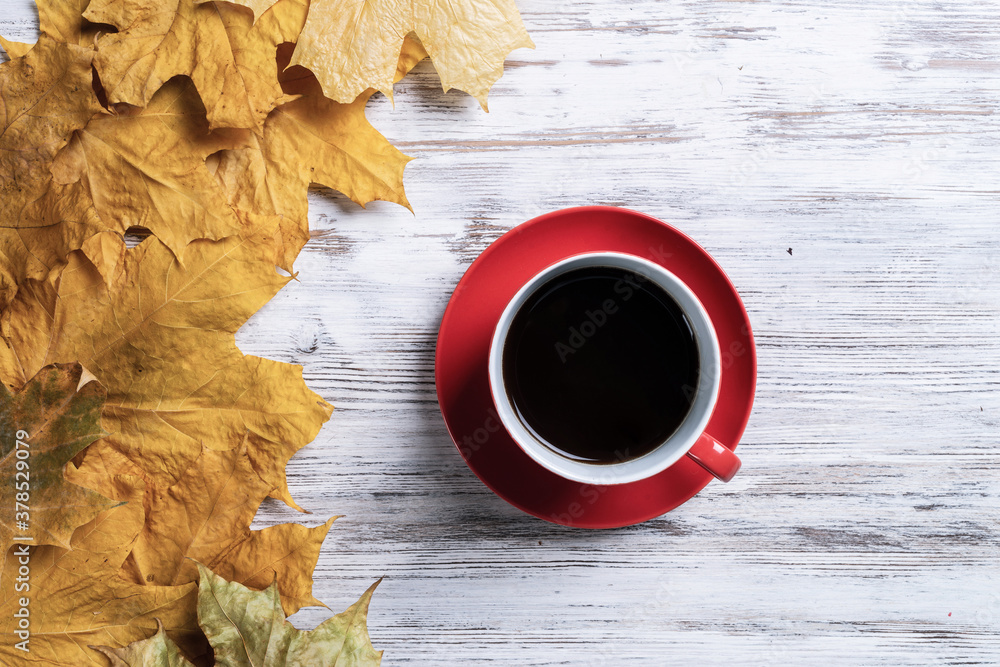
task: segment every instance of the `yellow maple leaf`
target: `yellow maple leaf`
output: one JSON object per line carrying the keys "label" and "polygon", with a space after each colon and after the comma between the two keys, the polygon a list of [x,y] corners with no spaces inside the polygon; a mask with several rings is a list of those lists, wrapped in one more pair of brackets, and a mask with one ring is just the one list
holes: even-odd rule
{"label": "yellow maple leaf", "polygon": [[[260,504],[273,487],[253,469],[245,444],[226,452],[205,448],[174,485],[164,488],[148,485],[144,495],[116,498],[142,502],[146,512],[146,521],[124,566],[124,576],[136,583],[150,585],[177,585],[198,580],[198,572],[194,560],[203,563],[232,580],[261,589],[276,580],[286,614],[292,614],[302,606],[322,604],[311,593],[311,573],[333,518],[313,529],[296,524],[282,524],[251,532],[250,526]],[[70,478],[78,484],[100,489],[108,478],[121,473],[141,474],[136,465],[116,451],[104,449],[87,453]]]}
{"label": "yellow maple leaf", "polygon": [[[438,71],[444,90],[456,88],[471,94],[486,110],[488,89],[503,75],[503,62],[512,49],[533,47],[513,0],[439,0],[405,3],[394,0],[314,0],[294,51],[291,63],[304,66],[316,74],[327,97],[347,104],[371,87],[391,98],[393,78],[404,37],[413,32],[422,43]],[[253,0],[247,6],[259,5]]]}
{"label": "yellow maple leaf", "polygon": [[[50,163],[53,176],[20,214],[17,229],[0,230],[0,253],[8,257],[1,306],[26,277],[41,279],[69,252],[80,247],[101,230],[123,233],[133,225],[150,229],[176,253],[194,238],[217,238],[251,232],[261,226],[277,225],[281,233],[273,244],[275,263],[288,271],[308,237],[306,190],[313,179],[343,190],[362,204],[378,197],[407,205],[402,186],[402,169],[408,160],[366,122],[363,99],[352,105],[337,105],[322,97],[318,90],[278,109],[269,120],[266,138],[240,131],[210,131],[198,93],[190,80],[179,76],[158,89],[144,109],[121,105],[111,113],[96,113]],[[254,25],[255,33],[275,42],[296,31],[305,19],[306,0],[281,0]],[[285,151],[308,148],[313,159],[306,161],[287,161]],[[409,43],[403,54],[415,63],[423,54],[422,49]],[[205,163],[208,158],[217,175],[214,179]]]}
{"label": "yellow maple leaf", "polygon": [[[50,161],[30,199],[18,212],[14,201],[15,223],[0,228],[0,253],[8,260],[0,264],[0,308],[7,303],[26,278],[43,279],[69,252],[90,243],[88,255],[106,275],[115,269],[101,266],[102,256],[93,237],[107,230],[122,234],[132,227],[147,228],[177,253],[194,238],[216,239],[276,226],[279,232],[271,244],[273,261],[287,271],[309,237],[306,194],[309,182],[318,182],[343,191],[362,205],[377,198],[407,204],[401,175],[408,160],[367,123],[363,110],[371,90],[349,106],[325,99],[311,74],[302,68],[291,68],[308,77],[310,86],[286,75],[287,103],[272,112],[261,135],[241,130],[210,131],[199,95],[189,78],[176,77],[157,90],[144,109],[121,104],[107,113],[94,102],[90,119]],[[252,28],[260,38],[276,42],[295,32],[305,20],[307,0],[280,0]],[[419,43],[405,41],[397,78],[426,55]],[[302,151],[308,159],[287,161],[289,151]],[[74,94],[93,98],[92,89],[79,87]],[[51,47],[51,40],[43,34],[40,51]]]}
{"label": "yellow maple leaf", "polygon": [[[14,665],[105,666],[105,657],[87,646],[96,644],[120,647],[145,638],[157,629],[156,618],[182,639],[195,624],[195,585],[167,586],[141,586],[121,578],[118,571],[143,525],[144,514],[141,503],[126,503],[104,511],[74,532],[70,551],[55,546],[13,547],[5,554],[0,583],[0,663]],[[122,475],[112,481],[116,494],[130,494],[141,488],[142,480]],[[30,635],[25,636],[16,615],[23,608],[28,608]],[[29,652],[19,650],[16,644],[26,639]],[[27,585],[19,590],[15,582]]]}
{"label": "yellow maple leaf", "polygon": [[77,364],[43,367],[16,395],[0,385],[0,433],[6,434],[0,441],[0,476],[5,482],[0,489],[0,552],[6,552],[12,544],[22,544],[26,537],[35,545],[53,545],[68,548],[73,531],[116,502],[65,479],[63,472],[64,466],[88,445],[102,435],[99,425],[105,390],[96,382],[88,382],[79,387],[84,370]]}
{"label": "yellow maple leaf", "polygon": [[31,44],[10,41],[2,36],[0,36],[0,45],[7,54],[9,58],[13,59],[22,57],[34,46]]}
{"label": "yellow maple leaf", "polygon": [[[91,48],[100,32],[108,32],[107,27],[92,23],[83,18],[83,13],[91,0],[37,0],[36,4],[38,12],[39,32],[47,35],[57,41]],[[0,36],[0,43],[11,58],[22,56],[34,46],[31,44],[12,42]]]}
{"label": "yellow maple leaf", "polygon": [[311,593],[311,573],[317,561],[322,544],[335,518],[331,518],[324,523],[311,528],[297,523],[284,523],[258,531],[253,531],[248,539],[235,542],[231,551],[215,561],[212,569],[234,581],[238,581],[252,588],[261,589],[267,586],[277,573],[282,605],[287,615],[293,613],[303,606],[326,606]]}
{"label": "yellow maple leaf", "polygon": [[[282,78],[283,90],[299,97],[276,108],[267,119],[261,136],[250,136],[246,147],[218,151],[211,166],[228,194],[231,205],[240,210],[260,212],[280,216],[284,251],[296,254],[308,239],[307,190],[310,183],[318,183],[340,191],[362,206],[374,200],[390,201],[410,208],[402,182],[404,168],[411,159],[400,152],[372,127],[365,116],[365,105],[376,91],[370,89],[348,105],[326,99],[312,73],[299,66],[284,70]],[[427,55],[418,40],[406,38],[394,78],[398,81]],[[293,154],[297,160],[286,159]]]}
{"label": "yellow maple leaf", "polygon": [[192,0],[93,0],[83,16],[94,22],[115,25],[121,32],[100,36],[94,63],[112,104],[123,103],[145,107],[162,85],[176,75],[186,75],[193,81],[205,105],[210,128],[258,128],[272,109],[285,98],[277,78],[275,55],[278,44],[295,40],[305,18],[304,6],[299,1],[281,0],[268,12],[272,15],[254,25],[248,11],[228,3],[197,4]]}
{"label": "yellow maple leaf", "polygon": [[[367,122],[364,111],[368,98],[367,94],[350,104],[342,105],[318,95],[308,95],[277,108],[267,119],[262,137],[251,137],[248,147],[221,151],[217,157],[216,176],[228,193],[230,203],[238,209],[261,211],[282,216],[288,226],[288,235],[295,235],[304,242],[308,238],[307,193],[310,183],[319,183],[341,191],[361,206],[373,200],[393,201],[409,208],[402,182],[403,170],[410,159],[395,148]],[[286,242],[286,246],[297,252],[300,246]],[[296,154],[296,160],[287,160],[289,154]]]}
{"label": "yellow maple leaf", "polygon": [[82,252],[100,272],[109,291],[114,289],[114,285],[118,283],[124,270],[124,262],[126,247],[121,241],[117,233],[109,231],[105,231],[94,234],[81,245]]}
{"label": "yellow maple leaf", "polygon": [[68,262],[43,282],[31,281],[19,293],[0,321],[0,380],[12,387],[22,385],[38,365],[79,359],[109,391],[101,424],[110,435],[91,446],[116,448],[139,466],[156,487],[173,485],[200,454],[203,445],[220,450],[236,448],[248,437],[253,457],[281,461],[257,470],[275,490],[272,494],[292,504],[284,479],[283,464],[292,454],[314,438],[333,408],[305,386],[300,367],[242,354],[235,346],[235,331],[291,278],[279,275],[269,259],[270,241],[261,235],[191,242],[176,258],[155,236],[124,252],[123,267],[112,287],[81,250],[69,254]]}
{"label": "yellow maple leaf", "polygon": [[83,19],[83,13],[91,0],[36,0],[39,19],[39,31],[63,42],[75,44],[82,46],[92,46],[99,29]]}
{"label": "yellow maple leaf", "polygon": [[[178,76],[159,89],[145,108],[123,108],[117,113],[96,115],[58,155],[52,167],[57,183],[65,187],[51,189],[46,195],[55,201],[82,200],[91,205],[98,220],[94,230],[105,229],[123,233],[131,226],[146,227],[177,254],[192,240],[200,238],[217,239],[239,234],[246,225],[227,203],[225,193],[204,164],[211,153],[245,144],[246,138],[238,133],[210,132],[198,94],[190,80]],[[63,254],[77,248],[66,247]]]}
{"label": "yellow maple leaf", "polygon": [[21,281],[28,277],[39,279],[47,274],[52,264],[59,259],[58,251],[45,244],[33,245],[28,237],[36,233],[50,240],[54,233],[82,242],[80,229],[63,228],[52,232],[52,219],[36,210],[41,206],[38,202],[52,186],[51,168],[56,155],[69,141],[74,131],[85,126],[94,114],[103,111],[93,91],[91,64],[93,53],[78,46],[63,44],[43,34],[37,45],[21,57],[0,65],[0,203],[0,249],[6,260],[0,264],[0,306],[8,301]]}
{"label": "yellow maple leaf", "polygon": [[21,57],[0,65],[0,176],[0,197],[5,203],[4,218],[16,221],[25,204],[38,196],[50,180],[47,170],[58,151],[67,143],[74,130],[82,128],[101,107],[92,91],[91,52],[76,46],[63,44],[42,35],[37,46]]}
{"label": "yellow maple leaf", "polygon": [[[161,87],[145,109],[123,107],[111,114],[100,109],[41,170],[43,182],[31,189],[31,198],[18,211],[16,200],[6,209],[11,221],[0,228],[0,299],[0,307],[6,304],[26,278],[42,279],[72,251],[90,244],[88,256],[100,266],[101,254],[94,237],[108,230],[122,235],[131,227],[147,228],[178,254],[190,241],[200,238],[219,239],[279,224],[254,210],[237,212],[228,204],[228,193],[204,163],[208,156],[223,149],[246,145],[251,138],[246,132],[209,132],[199,97],[190,81],[180,76]],[[309,235],[304,221],[292,226],[281,221],[289,230],[284,239],[274,241],[273,260],[287,271]]]}

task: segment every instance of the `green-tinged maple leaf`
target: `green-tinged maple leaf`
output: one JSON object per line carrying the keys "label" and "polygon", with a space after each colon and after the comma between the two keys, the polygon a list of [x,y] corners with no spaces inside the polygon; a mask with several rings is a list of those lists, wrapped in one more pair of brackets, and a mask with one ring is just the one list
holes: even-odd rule
{"label": "green-tinged maple leaf", "polygon": [[203,565],[197,564],[200,572],[198,603],[198,621],[214,649],[217,667],[273,667],[297,665],[316,667],[361,667],[378,666],[383,652],[374,650],[368,636],[366,621],[371,596],[377,584],[372,585],[359,600],[345,611],[324,621],[311,631],[298,630],[285,620],[276,586],[272,584],[265,591],[254,591],[238,583],[230,582],[214,573]]}
{"label": "green-tinged maple leaf", "polygon": [[156,634],[149,638],[135,642],[123,648],[115,648],[100,646],[90,646],[108,656],[112,667],[195,667],[181,653],[178,647],[165,632],[161,622],[157,621],[158,628]]}
{"label": "green-tinged maple leaf", "polygon": [[[285,620],[274,584],[263,591],[255,591],[219,576],[199,562],[198,622],[213,647],[217,667],[378,667],[383,653],[372,648],[367,630],[367,613],[372,593],[379,582],[370,587],[359,600],[345,611],[323,622],[312,631],[298,630]],[[176,645],[160,628],[155,635],[124,648],[96,647],[111,658],[113,667],[190,667]]]}
{"label": "green-tinged maple leaf", "polygon": [[80,364],[62,364],[44,367],[16,393],[0,385],[0,481],[0,552],[6,552],[12,544],[24,544],[13,537],[29,538],[34,545],[53,545],[68,548],[74,530],[117,502],[64,479],[64,468],[69,461],[101,435],[100,414],[105,398],[105,390],[94,380],[79,386],[83,372]]}

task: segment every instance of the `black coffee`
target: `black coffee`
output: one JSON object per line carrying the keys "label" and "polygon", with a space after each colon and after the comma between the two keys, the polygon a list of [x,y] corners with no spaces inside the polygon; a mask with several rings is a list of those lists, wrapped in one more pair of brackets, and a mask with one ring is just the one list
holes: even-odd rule
{"label": "black coffee", "polygon": [[632,271],[610,267],[590,267],[571,270],[543,284],[532,293],[513,319],[503,350],[503,375],[508,395],[523,424],[558,453],[571,459],[595,463],[612,463],[641,457],[662,443],[678,428],[690,409],[698,381],[699,366],[697,342],[688,319],[674,299],[652,281]]}

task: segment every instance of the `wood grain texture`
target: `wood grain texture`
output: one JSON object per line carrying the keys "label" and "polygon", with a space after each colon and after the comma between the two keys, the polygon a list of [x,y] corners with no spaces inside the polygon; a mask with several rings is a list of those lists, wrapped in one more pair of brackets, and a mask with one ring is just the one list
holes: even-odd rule
{"label": "wood grain texture", "polygon": [[[701,2],[519,0],[537,50],[514,53],[484,115],[474,100],[457,92],[443,93],[430,63],[396,86],[395,108],[379,96],[369,106],[372,122],[414,160],[405,176],[415,214],[381,202],[363,210],[327,189],[311,192],[312,239],[297,262],[298,277],[242,329],[237,340],[245,352],[304,365],[308,384],[339,408],[320,436],[289,463],[289,487],[310,517],[268,501],[254,526],[304,519],[311,525],[340,513],[318,561],[314,593],[340,610],[383,574],[370,617],[372,639],[390,665],[923,665],[1000,663],[1000,229],[1000,3],[968,0]],[[592,532],[549,525],[508,506],[473,477],[449,440],[436,401],[432,366],[436,331],[450,292],[470,262],[504,231],[542,212],[578,204],[619,204],[662,218],[694,237],[722,264],[744,297],[759,345],[759,383],[754,412],[739,451],[745,467],[728,486],[714,482],[690,502],[658,519],[626,529]],[[1,0],[0,34],[33,40],[34,14],[26,0]],[[329,613],[309,608],[291,618],[298,627],[312,627]]]}

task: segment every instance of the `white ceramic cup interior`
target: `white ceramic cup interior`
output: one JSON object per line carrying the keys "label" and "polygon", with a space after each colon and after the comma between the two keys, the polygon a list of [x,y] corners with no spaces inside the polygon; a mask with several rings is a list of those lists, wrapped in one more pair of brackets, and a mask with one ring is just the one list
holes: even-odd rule
{"label": "white ceramic cup interior", "polygon": [[[655,475],[676,462],[687,453],[703,433],[715,407],[721,379],[721,356],[715,330],[705,309],[691,290],[675,275],[658,264],[634,255],[612,252],[599,252],[576,255],[551,265],[534,276],[511,299],[497,323],[491,343],[489,357],[489,378],[492,395],[500,419],[506,429],[525,453],[538,463],[561,477],[580,482],[601,485],[629,483]],[[536,437],[522,422],[508,396],[503,381],[503,350],[508,331],[516,313],[538,287],[555,277],[572,270],[595,266],[615,267],[635,272],[659,286],[676,301],[686,316],[694,332],[698,350],[700,371],[692,405],[685,419],[669,438],[644,456],[616,463],[589,463],[570,459],[558,453]]]}

